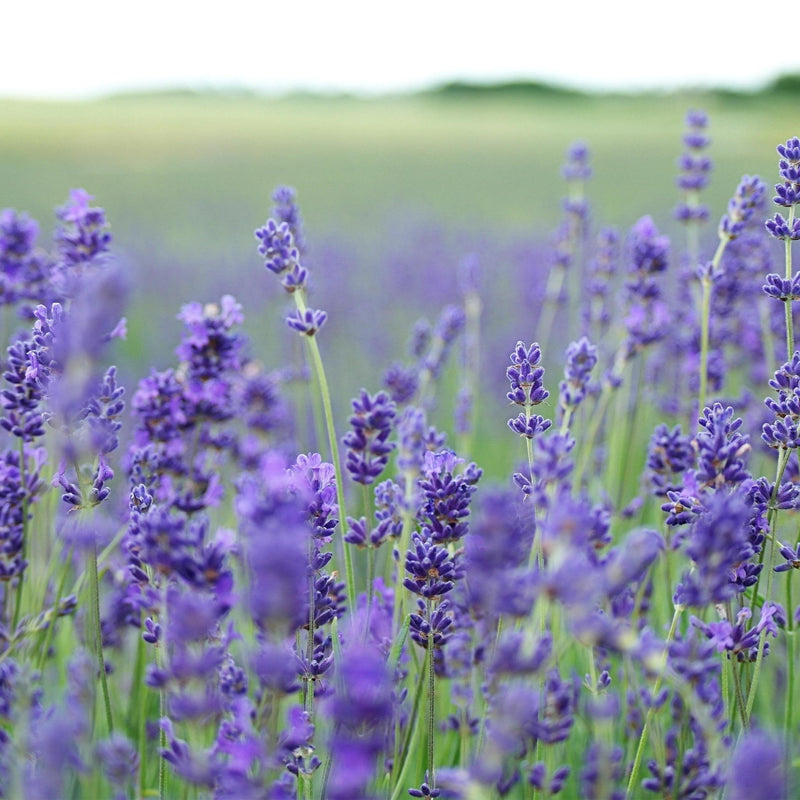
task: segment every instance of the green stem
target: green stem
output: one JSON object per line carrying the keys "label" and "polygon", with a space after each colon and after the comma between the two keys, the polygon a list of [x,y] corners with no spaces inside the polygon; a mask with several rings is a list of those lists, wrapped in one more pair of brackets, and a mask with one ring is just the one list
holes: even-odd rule
{"label": "green stem", "polygon": [[[316,583],[316,573],[310,569],[309,580],[309,599],[308,636],[306,650],[306,657],[309,670],[313,659],[314,653],[315,621],[316,610],[315,605]],[[304,711],[309,714],[309,718],[313,721],[313,710],[315,687],[314,682],[310,675],[306,676],[303,701]],[[314,543],[313,538],[309,536],[308,545],[308,560],[310,568],[314,554]]]}
{"label": "green stem", "polygon": [[[329,446],[331,459],[335,470],[337,499],[340,523],[340,532],[344,533],[346,526],[346,509],[344,495],[344,486],[329,388],[319,348],[315,336],[308,336],[306,340],[322,397],[324,414],[327,428]],[[351,614],[354,612],[356,599],[354,574],[351,553],[347,543],[342,541],[344,555],[348,601],[348,608]],[[293,295],[298,310],[303,313],[307,310],[302,291],[295,291]]]}
{"label": "green stem", "polygon": [[399,767],[399,771],[390,800],[397,800],[402,793],[405,781],[405,776],[411,761],[408,757],[424,726],[418,723],[420,705],[426,682],[427,673],[424,664],[419,674],[411,715],[406,727],[406,735],[398,758],[394,761],[392,773]]}
{"label": "green stem", "polygon": [[745,712],[746,701],[743,692],[741,680],[741,671],[744,665],[740,665],[741,669],[737,669],[737,665],[731,663],[731,671],[733,676],[736,695],[736,703],[742,725],[743,730],[747,728],[747,720]]}
{"label": "green stem", "polygon": [[[770,601],[772,589],[774,556],[776,539],[777,509],[774,505],[781,479],[790,455],[789,449],[780,449],[778,456],[778,463],[775,483],[770,500],[770,508],[768,516],[770,534],[770,552],[766,563],[767,583],[762,608]],[[762,631],[759,637],[758,649],[745,710],[745,727],[749,726],[764,655],[764,649],[766,638],[766,631]]]}
{"label": "green stem", "polygon": [[433,631],[431,623],[432,610],[430,598],[427,602],[427,610],[428,622],[431,628],[428,638],[428,735],[428,782],[431,788],[435,790],[435,719],[436,715],[435,706],[435,649],[433,641]]}
{"label": "green stem", "polygon": [[[28,507],[29,501],[27,489],[26,466],[26,459],[25,448],[23,439],[19,439],[20,482],[23,494],[22,499],[22,548],[21,555],[23,562],[27,560],[28,546]],[[21,616],[22,602],[22,598],[24,583],[23,577],[25,573],[20,573],[17,578],[17,582],[12,633],[16,631]]]}
{"label": "green stem", "polygon": [[[146,644],[140,632],[137,638],[137,648],[132,687],[131,701],[128,713],[128,723],[130,728],[135,731],[139,761],[137,773],[137,797],[143,797],[145,784],[146,748],[147,744],[146,729],[146,704],[143,696],[144,674],[146,659]],[[140,619],[144,615],[140,614]]]}
{"label": "green stem", "polygon": [[93,627],[92,637],[98,666],[104,705],[107,728],[109,734],[113,733],[114,729],[109,691],[103,651],[99,596],[99,579],[97,563],[97,548],[95,543],[89,553],[90,591],[91,614]]}
{"label": "green stem", "polygon": [[707,395],[709,340],[711,294],[712,283],[709,276],[704,276],[701,280],[701,337],[698,409],[698,416],[702,414],[703,409],[705,408]]}
{"label": "green stem", "polygon": [[73,552],[73,547],[70,547],[62,571],[56,591],[55,600],[53,607],[53,618],[44,633],[43,640],[39,656],[38,668],[43,669],[54,634],[58,616],[58,612],[64,593],[65,586],[72,562]]}
{"label": "green stem", "polygon": [[[795,349],[793,329],[792,302],[790,299],[785,302],[785,318],[787,349],[787,360],[791,361]],[[792,280],[792,240],[788,237],[785,241],[785,276],[787,280]],[[789,209],[787,223],[789,228],[791,228],[795,217],[795,208],[793,204]]]}
{"label": "green stem", "polygon": [[[636,797],[633,793],[638,776],[644,751],[647,741],[651,722],[655,712],[654,708],[650,707],[645,717],[642,731],[639,740],[625,795],[626,799]],[[684,609],[684,605],[678,604],[675,608],[672,621],[666,639],[663,660],[664,664],[658,673],[652,689],[651,695],[656,696],[660,690],[664,677],[664,670],[669,643],[673,640],[679,619]]]}
{"label": "green stem", "polygon": [[727,236],[721,236],[717,247],[711,262],[711,269],[709,274],[705,274],[701,279],[701,329],[700,380],[698,416],[702,414],[707,398],[708,362],[710,330],[710,315],[713,274],[716,272],[729,239]]}
{"label": "green stem", "polygon": [[[367,542],[367,567],[366,590],[366,618],[364,628],[364,642],[368,639],[370,627],[373,601],[373,588],[375,568],[376,549],[372,546],[370,542]],[[373,519],[370,497],[370,490],[366,483],[362,485],[364,500],[364,513],[367,520],[367,527],[371,526]]]}
{"label": "green stem", "polygon": [[613,385],[607,380],[603,385],[601,393],[591,414],[586,436],[582,448],[580,457],[576,465],[574,483],[575,489],[580,489],[584,472],[594,451],[594,444],[611,398]]}
{"label": "green stem", "polygon": [[788,574],[786,578],[786,607],[788,614],[787,628],[786,632],[787,640],[787,683],[784,714],[784,737],[788,764],[789,749],[794,726],[793,722],[796,649],[796,630],[793,615],[791,611],[793,607],[792,586],[792,575]]}
{"label": "green stem", "polygon": [[401,513],[403,523],[398,545],[399,558],[396,567],[396,577],[394,591],[394,598],[393,631],[398,630],[400,623],[405,617],[407,593],[404,588],[403,583],[405,571],[405,557],[410,544],[412,531],[415,521],[415,512],[412,507],[413,503],[416,475],[408,470],[404,475],[405,487],[403,508]]}

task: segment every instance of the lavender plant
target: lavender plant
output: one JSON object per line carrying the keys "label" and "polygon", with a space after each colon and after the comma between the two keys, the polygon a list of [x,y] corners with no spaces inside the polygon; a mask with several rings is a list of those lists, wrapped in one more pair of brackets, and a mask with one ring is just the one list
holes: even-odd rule
{"label": "lavender plant", "polygon": [[[430,798],[789,798],[798,792],[796,661],[800,419],[800,352],[794,352],[791,305],[800,296],[791,261],[800,141],[782,143],[777,199],[790,215],[753,226],[763,188],[757,178],[744,178],[718,227],[716,253],[700,274],[700,304],[670,294],[670,242],[651,216],[634,223],[622,255],[608,228],[593,244],[588,234],[588,149],[570,150],[564,258],[554,269],[588,270],[586,292],[560,328],[536,332],[544,346],[519,340],[510,353],[507,399],[520,412],[507,425],[525,441],[525,454],[495,438],[505,460],[498,471],[474,413],[487,374],[503,380],[480,323],[492,313],[471,259],[436,323],[417,323],[406,358],[389,364],[381,389],[349,387],[346,372],[331,372],[353,399],[344,437],[318,343],[328,335],[326,312],[309,307],[311,248],[293,190],[278,189],[273,216],[256,234],[265,266],[294,302],[286,327],[301,335],[315,378],[328,452],[322,453],[283,392],[288,370],[260,364],[241,306],[232,296],[184,305],[173,365],[141,376],[126,406],[122,370],[107,364],[112,341],[124,333],[125,282],[119,279],[105,214],[79,189],[60,210],[53,248],[40,247],[36,222],[12,210],[0,212],[0,301],[27,327],[7,341],[0,406],[0,797],[316,800]],[[709,171],[705,114],[691,112],[680,181],[690,251],[704,252],[702,221],[713,213],[699,202]],[[786,276],[769,273],[769,234],[785,241]],[[563,356],[557,402],[549,404],[544,370]],[[481,416],[502,426],[502,402],[480,396]],[[689,363],[698,386],[674,381]],[[614,285],[619,259],[628,266],[624,287]],[[700,402],[687,428],[686,408]],[[765,366],[781,352],[770,379]]]}

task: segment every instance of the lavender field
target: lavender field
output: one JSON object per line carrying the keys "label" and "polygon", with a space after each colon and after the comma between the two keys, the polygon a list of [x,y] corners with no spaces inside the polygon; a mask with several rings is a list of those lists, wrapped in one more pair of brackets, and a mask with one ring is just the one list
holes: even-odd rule
{"label": "lavender field", "polygon": [[[800,144],[782,106],[765,127],[734,105],[706,111],[664,101],[631,147],[612,107],[594,126],[586,104],[553,105],[537,119],[530,180],[518,171],[530,111],[508,105],[503,124],[476,113],[472,134],[508,160],[480,162],[449,126],[469,111],[450,105],[414,140],[415,104],[370,115],[355,102],[325,130],[333,155],[316,163],[298,131],[315,131],[322,113],[302,102],[255,136],[242,103],[176,167],[170,159],[182,128],[199,122],[190,104],[140,143],[150,162],[88,128],[76,109],[65,110],[57,138],[40,124],[54,109],[20,105],[0,147],[0,172],[19,193],[0,214],[0,287],[3,345],[0,433],[0,796],[11,798],[176,798],[394,800],[402,797],[787,800],[798,793],[797,578],[800,561],[800,354],[795,344],[800,279],[793,268],[793,241],[800,239]],[[43,202],[39,185],[53,185],[50,168],[64,178],[92,177]],[[256,146],[263,146],[270,186],[247,166]]]}

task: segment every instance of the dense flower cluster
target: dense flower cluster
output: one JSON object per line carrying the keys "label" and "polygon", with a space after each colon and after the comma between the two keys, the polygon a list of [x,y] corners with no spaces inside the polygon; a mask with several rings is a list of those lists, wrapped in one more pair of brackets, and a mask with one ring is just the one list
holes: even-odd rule
{"label": "dense flower cluster", "polygon": [[[687,299],[683,275],[671,276],[671,244],[647,215],[632,227],[624,250],[610,228],[595,232],[584,191],[591,172],[586,144],[572,145],[563,174],[569,188],[552,271],[541,291],[540,344],[518,341],[509,358],[507,399],[520,412],[507,425],[525,441],[526,466],[513,473],[508,449],[481,430],[501,404],[476,412],[484,374],[503,379],[497,359],[483,361],[481,310],[489,291],[479,286],[475,259],[462,260],[461,294],[434,321],[414,325],[406,363],[395,362],[383,376],[385,391],[357,393],[344,437],[336,434],[338,395],[331,396],[315,336],[327,314],[307,306],[309,249],[294,190],[279,187],[272,218],[255,233],[266,270],[278,276],[294,307],[288,326],[308,336],[302,347],[311,365],[271,370],[252,359],[241,305],[231,296],[183,305],[174,364],[142,376],[127,408],[121,370],[105,362],[108,343],[124,333],[125,286],[115,271],[106,216],[78,189],[60,210],[52,253],[38,246],[38,226],[23,213],[0,211],[0,303],[28,327],[5,343],[0,418],[0,795],[131,797],[375,800],[380,798],[577,797],[591,798],[795,796],[795,776],[786,755],[797,729],[797,514],[800,507],[800,361],[790,320],[798,276],[769,273],[768,235],[754,224],[764,185],[745,175],[720,222],[716,256],[705,262],[699,224],[711,213],[698,200],[710,174],[706,115],[695,110],[687,116],[677,218],[687,224],[687,249],[701,266],[702,310]],[[777,203],[790,211],[766,227],[791,240],[800,192],[800,139],[782,143]],[[548,401],[544,362],[569,341],[554,421],[534,412]],[[299,376],[290,389],[319,391],[295,416],[282,388]],[[784,302],[788,317],[769,310],[760,288]],[[702,389],[682,377],[703,361]],[[127,500],[113,489],[120,470],[128,477]],[[581,308],[563,303],[581,279]],[[622,287],[615,284],[622,257],[629,268]]]}

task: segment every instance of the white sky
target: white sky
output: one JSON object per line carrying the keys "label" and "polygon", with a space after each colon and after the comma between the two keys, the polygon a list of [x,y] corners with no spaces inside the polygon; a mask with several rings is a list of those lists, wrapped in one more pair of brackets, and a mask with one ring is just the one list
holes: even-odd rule
{"label": "white sky", "polygon": [[449,79],[488,80],[526,78],[588,88],[624,89],[716,85],[740,88],[757,87],[780,73],[800,71],[800,57],[781,25],[781,12],[764,3],[722,2],[715,0],[531,0],[426,0],[261,0],[103,0],[0,0],[0,96],[83,97],[117,90],[172,86],[238,86],[269,91],[294,89],[343,90],[369,93],[420,88]]}

